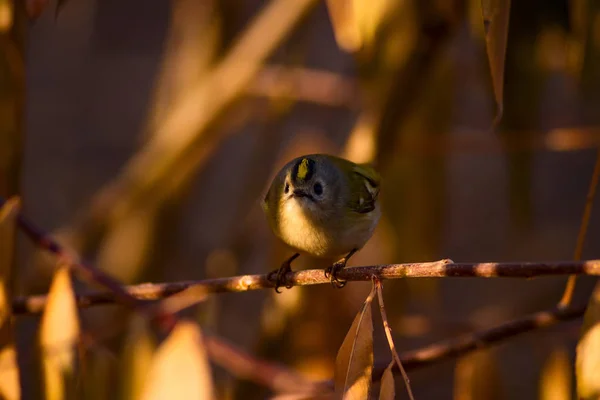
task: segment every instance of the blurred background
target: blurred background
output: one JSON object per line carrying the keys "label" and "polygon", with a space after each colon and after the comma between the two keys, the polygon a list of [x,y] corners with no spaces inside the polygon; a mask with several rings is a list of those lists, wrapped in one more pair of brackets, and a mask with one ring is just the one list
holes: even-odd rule
{"label": "blurred background", "polygon": [[[24,127],[5,117],[5,130],[24,133],[16,142],[15,163],[26,214],[124,283],[171,281],[261,273],[275,269],[291,253],[271,234],[259,205],[271,177],[290,158],[318,151],[374,163],[383,175],[383,217],[373,238],[348,265],[429,261],[447,257],[459,262],[572,260],[600,134],[600,7],[596,1],[543,0],[511,2],[502,97],[495,90],[488,60],[482,15],[491,10],[477,0],[379,0],[357,8],[358,31],[343,24],[343,13],[324,1],[192,0],[70,0],[55,15],[53,2],[34,22],[20,23],[27,39],[3,50],[3,92],[23,93]],[[271,290],[213,296],[189,313],[207,331],[220,335],[258,357],[281,362],[314,379],[332,379],[336,352],[370,288],[370,283],[353,283],[338,291],[328,285],[294,288],[276,296]],[[511,279],[405,279],[385,282],[386,309],[400,352],[553,306],[561,296],[565,278]],[[417,399],[550,399],[548,392],[574,395],[573,361],[580,320],[507,340],[498,346],[408,372]],[[19,294],[45,292],[49,286],[52,263],[21,240],[17,276]],[[118,306],[83,310],[83,327],[108,348],[118,349],[126,327],[107,333],[105,326],[121,326],[128,316]],[[214,368],[220,398],[255,399],[268,397],[269,391]],[[593,249],[600,238],[600,211],[593,213],[583,258],[599,257]],[[19,347],[28,349],[35,338],[36,317],[23,317],[19,322]],[[375,362],[390,360],[389,350],[376,315]],[[575,303],[587,300],[594,280],[579,279]],[[324,267],[318,260],[299,258],[294,268]],[[36,384],[24,385],[25,398],[36,398]],[[496,129],[492,129],[500,98],[504,113]],[[15,51],[22,51],[22,65],[12,63]],[[23,375],[34,383],[35,370]],[[397,378],[399,398],[406,394]]]}

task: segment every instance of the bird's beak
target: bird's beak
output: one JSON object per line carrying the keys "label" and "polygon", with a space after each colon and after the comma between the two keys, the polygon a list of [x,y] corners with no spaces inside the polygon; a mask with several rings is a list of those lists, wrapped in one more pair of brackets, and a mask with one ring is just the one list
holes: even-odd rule
{"label": "bird's beak", "polygon": [[309,197],[309,195],[305,192],[299,189],[294,189],[293,193],[294,197]]}

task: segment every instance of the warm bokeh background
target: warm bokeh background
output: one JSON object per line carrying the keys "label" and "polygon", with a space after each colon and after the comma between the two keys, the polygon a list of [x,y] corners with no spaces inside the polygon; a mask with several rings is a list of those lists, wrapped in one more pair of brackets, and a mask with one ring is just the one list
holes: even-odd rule
{"label": "warm bokeh background", "polygon": [[[26,116],[21,190],[26,213],[43,227],[52,230],[123,282],[170,281],[266,272],[277,267],[289,253],[271,234],[258,204],[273,173],[290,158],[309,152],[325,152],[376,163],[382,172],[384,216],[374,237],[350,265],[434,260],[447,257],[457,261],[543,261],[572,259],[600,131],[600,8],[592,2],[559,0],[512,1],[507,45],[503,117],[496,131],[489,130],[496,111],[478,1],[382,1],[384,19],[364,23],[375,31],[359,52],[345,51],[338,47],[325,1],[316,2],[260,68],[252,83],[202,131],[184,132],[201,138],[181,159],[164,168],[169,183],[131,197],[131,206],[114,218],[91,211],[115,200],[106,195],[106,187],[122,177],[124,165],[152,140],[168,147],[179,140],[178,130],[159,129],[177,103],[185,102],[187,90],[207,78],[249,26],[272,3],[254,0],[70,0],[55,19],[52,8],[30,25],[26,48]],[[339,292],[326,285],[296,288],[277,296],[271,291],[216,295],[191,314],[205,327],[260,357],[282,362],[317,379],[331,379],[336,351],[370,287],[368,283],[352,283]],[[398,348],[409,349],[552,306],[560,298],[565,278],[531,280],[453,278],[386,281],[386,304]],[[571,383],[574,352],[580,321],[516,338],[469,356],[409,372],[417,399],[532,399],[563,376]],[[19,259],[19,292],[44,292],[50,279],[47,266],[28,243],[22,243]],[[117,307],[83,311],[84,326],[108,345],[118,349],[119,333],[96,333],[126,318]],[[236,381],[216,368],[218,390],[239,399],[264,398],[268,392],[253,384]],[[216,100],[248,62],[242,55],[210,89]],[[595,244],[600,240],[600,210],[592,216],[584,258],[598,257]],[[35,318],[23,318],[19,344],[26,349],[34,338]],[[388,343],[376,322],[376,360],[389,360]],[[593,281],[581,278],[575,301],[586,301]],[[188,102],[188,113],[211,113],[211,102]],[[254,37],[253,47],[271,39],[268,31]],[[299,259],[295,267],[320,266],[313,260]],[[26,399],[35,396],[36,384],[25,386]],[[154,152],[157,166],[163,164],[161,151]],[[152,178],[152,167],[140,175]]]}

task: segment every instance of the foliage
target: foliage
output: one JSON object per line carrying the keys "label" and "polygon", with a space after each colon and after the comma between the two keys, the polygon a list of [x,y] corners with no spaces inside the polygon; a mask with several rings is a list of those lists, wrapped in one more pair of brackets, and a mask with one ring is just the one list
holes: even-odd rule
{"label": "foliage", "polygon": [[[517,384],[525,398],[568,399],[575,385],[579,398],[598,398],[598,286],[589,300],[576,355],[576,385],[572,380],[568,325],[505,347],[468,353],[520,334],[580,317],[584,307],[572,304],[574,279],[558,307],[512,319],[553,302],[558,292],[549,283],[485,280],[467,291],[462,281],[447,279],[397,279],[386,284],[389,308],[384,307],[381,279],[416,276],[532,276],[570,272],[598,276],[598,260],[580,262],[586,237],[596,235],[591,213],[600,167],[600,152],[581,219],[579,215],[589,179],[591,148],[598,147],[599,68],[598,5],[587,0],[514,2],[509,0],[429,1],[356,0],[240,2],[225,0],[154,2],[143,11],[137,3],[57,1],[53,11],[48,0],[0,1],[0,117],[0,195],[9,199],[0,210],[0,398],[265,398],[402,398],[394,375],[401,371],[409,399],[448,397],[450,377],[440,360],[461,355],[454,369],[454,398],[518,398]],[[216,295],[270,287],[258,268],[277,264],[286,256],[259,217],[257,200],[276,167],[296,155],[314,152],[337,153],[359,162],[373,161],[381,171],[383,218],[372,240],[352,261],[368,266],[341,272],[373,283],[371,289],[356,281],[340,292],[323,285],[320,269],[287,276],[297,286],[281,294]],[[563,259],[580,220],[575,263],[422,263],[406,266],[400,262],[446,258]],[[23,217],[19,197],[44,226],[63,226],[50,235]],[[519,357],[527,358],[529,374],[504,367]],[[38,258],[29,244],[17,245],[17,227],[33,241]],[[371,312],[377,294],[382,324]],[[437,368],[412,373],[416,366],[440,364]],[[39,320],[19,314],[43,311]],[[124,285],[149,281],[170,281],[153,285]],[[301,266],[324,267],[310,258]],[[101,286],[102,292],[90,292],[86,285]],[[142,126],[137,145],[132,131]],[[416,343],[434,343],[409,352]],[[89,156],[91,147],[103,157]],[[94,307],[115,302],[118,307]]]}

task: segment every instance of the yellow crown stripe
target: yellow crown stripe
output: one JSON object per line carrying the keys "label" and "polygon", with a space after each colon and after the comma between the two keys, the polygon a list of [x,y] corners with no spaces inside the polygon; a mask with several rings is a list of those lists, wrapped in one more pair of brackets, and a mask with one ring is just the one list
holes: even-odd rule
{"label": "yellow crown stripe", "polygon": [[303,158],[305,159],[302,159],[300,164],[298,168],[297,177],[298,179],[303,180],[305,179],[309,172],[309,161],[307,158]]}

